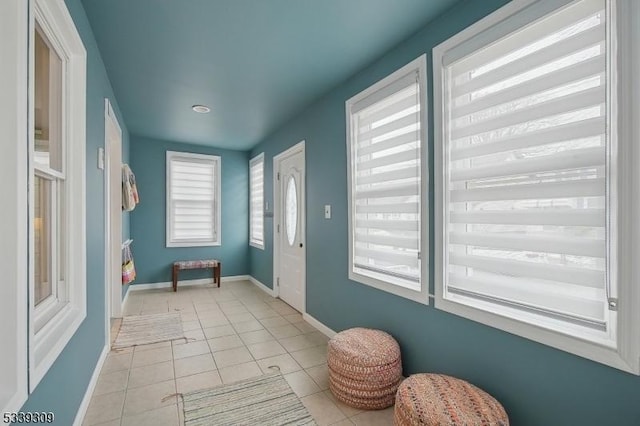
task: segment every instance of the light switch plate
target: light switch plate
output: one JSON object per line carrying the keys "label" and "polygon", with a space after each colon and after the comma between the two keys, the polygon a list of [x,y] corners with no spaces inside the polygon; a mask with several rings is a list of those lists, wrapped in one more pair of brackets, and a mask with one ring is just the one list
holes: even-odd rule
{"label": "light switch plate", "polygon": [[325,205],[324,208],[325,215],[325,219],[331,219],[331,205]]}
{"label": "light switch plate", "polygon": [[100,170],[104,170],[105,164],[105,153],[104,148],[100,147],[98,150],[98,167]]}

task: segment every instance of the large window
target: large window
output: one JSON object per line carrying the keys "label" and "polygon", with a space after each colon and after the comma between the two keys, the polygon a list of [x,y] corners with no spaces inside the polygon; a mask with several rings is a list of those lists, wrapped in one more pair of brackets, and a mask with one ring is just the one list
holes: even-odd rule
{"label": "large window", "polygon": [[255,247],[264,249],[264,216],[263,212],[264,196],[264,152],[254,158],[250,162],[250,244]]}
{"label": "large window", "polygon": [[29,152],[30,256],[30,389],[35,387],[70,339],[86,315],[85,179],[86,53],[83,45],[63,2],[38,0],[33,3],[31,27],[31,57],[33,65],[30,81],[33,89],[33,96],[30,100],[30,115],[33,132],[30,136]]}
{"label": "large window", "polygon": [[426,157],[424,148],[426,60],[424,55],[346,102],[347,124],[347,150],[349,158],[349,277],[356,281],[424,303],[428,303],[425,271],[428,257],[426,239],[426,190],[427,186]]}
{"label": "large window", "polygon": [[221,158],[216,156],[167,151],[167,238],[166,243],[167,247],[212,246],[221,245],[220,224],[221,198],[220,194],[221,188],[220,176],[221,172]]}
{"label": "large window", "polygon": [[[627,293],[621,285],[617,244],[622,230],[619,214],[632,214],[620,209],[619,197],[637,183],[619,181],[622,156],[631,141],[619,138],[618,84],[622,83],[615,51],[627,42],[616,38],[616,4],[624,3],[601,0],[571,1],[521,1],[507,6],[434,49],[436,76],[436,103],[441,109],[436,131],[438,261],[437,266],[436,306],[624,368],[638,372],[638,358],[608,358],[607,349],[612,352],[628,334],[617,327],[621,319],[620,300]],[[583,342],[573,342],[546,335],[548,330]],[[591,349],[584,349],[583,341],[597,343]]]}

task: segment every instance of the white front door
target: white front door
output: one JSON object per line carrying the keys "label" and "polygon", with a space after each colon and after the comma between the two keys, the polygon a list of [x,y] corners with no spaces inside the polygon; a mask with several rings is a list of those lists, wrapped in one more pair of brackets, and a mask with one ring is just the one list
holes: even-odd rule
{"label": "white front door", "polygon": [[281,158],[276,158],[278,177],[277,184],[279,195],[277,199],[279,204],[278,215],[277,236],[276,240],[279,248],[277,271],[278,271],[279,295],[281,299],[300,312],[305,312],[305,276],[306,272],[305,239],[305,195],[304,146],[297,145],[291,154],[284,153]]}

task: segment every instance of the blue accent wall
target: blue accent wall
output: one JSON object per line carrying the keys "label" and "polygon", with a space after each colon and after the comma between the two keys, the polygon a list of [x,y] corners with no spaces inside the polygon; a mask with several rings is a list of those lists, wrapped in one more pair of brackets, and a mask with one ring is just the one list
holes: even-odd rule
{"label": "blue accent wall", "polygon": [[98,147],[104,147],[104,98],[108,97],[116,113],[123,132],[123,155],[127,155],[129,135],[115,98],[91,29],[80,0],[66,0],[66,4],[82,39],[87,52],[87,106],[86,179],[87,206],[86,211],[87,263],[87,317],[69,343],[23,406],[21,411],[50,411],[55,413],[55,424],[62,426],[72,425],[77,412],[105,343],[105,316],[104,247],[105,243],[104,214],[104,172],[97,168]]}
{"label": "blue accent wall", "polygon": [[[171,281],[171,266],[174,261],[214,258],[222,261],[222,276],[247,275],[249,270],[248,251],[248,152],[227,150],[182,143],[164,141],[132,136],[130,147],[130,165],[135,175],[141,203],[131,213],[131,236],[134,241],[132,247],[137,274],[135,283],[154,283]],[[175,151],[216,155],[221,156],[222,208],[221,226],[222,230],[222,246],[206,247],[166,247],[166,151]],[[180,280],[211,277],[210,270],[181,271]]]}
{"label": "blue accent wall", "polygon": [[[435,46],[504,4],[504,0],[467,0],[459,3],[351,78],[331,91],[263,141],[252,152],[252,156],[265,151],[265,200],[273,204],[273,156],[302,140],[306,140],[307,270],[307,312],[336,331],[356,326],[374,327],[390,331],[398,340],[402,349],[405,374],[421,372],[439,372],[466,379],[486,390],[502,402],[514,426],[567,425],[640,425],[640,378],[636,376],[518,337],[514,335],[383,292],[348,279],[347,198],[345,101],[425,52],[428,58],[429,123],[433,122],[433,92],[431,49]],[[272,219],[265,221],[266,250],[250,248],[250,272],[255,278],[272,288],[272,250],[273,244]],[[430,179],[433,183],[433,128],[429,128]],[[325,221],[322,210],[325,204],[332,205],[333,218]],[[433,187],[430,183],[429,204],[433,207]],[[430,278],[432,293],[434,276],[431,269]],[[434,228],[432,207],[430,229]],[[434,243],[431,237],[430,252],[434,251]]]}

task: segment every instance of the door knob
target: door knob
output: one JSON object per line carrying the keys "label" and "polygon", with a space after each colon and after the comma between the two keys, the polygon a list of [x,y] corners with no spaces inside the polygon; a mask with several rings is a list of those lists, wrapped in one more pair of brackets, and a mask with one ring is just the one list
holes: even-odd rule
{"label": "door knob", "polygon": [[300,242],[299,247],[303,247],[303,243],[301,243]]}

